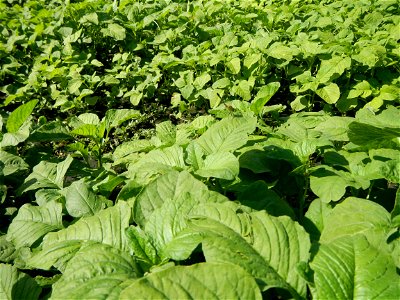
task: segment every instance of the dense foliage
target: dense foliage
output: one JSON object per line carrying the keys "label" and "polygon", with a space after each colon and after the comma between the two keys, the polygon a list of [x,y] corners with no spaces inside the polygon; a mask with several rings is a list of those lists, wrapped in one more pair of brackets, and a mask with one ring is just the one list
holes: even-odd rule
{"label": "dense foliage", "polygon": [[260,299],[264,298],[297,299],[397,299],[400,295],[400,108],[399,44],[400,8],[397,0],[289,1],[228,1],[208,0],[180,1],[122,1],[0,0],[0,299]]}

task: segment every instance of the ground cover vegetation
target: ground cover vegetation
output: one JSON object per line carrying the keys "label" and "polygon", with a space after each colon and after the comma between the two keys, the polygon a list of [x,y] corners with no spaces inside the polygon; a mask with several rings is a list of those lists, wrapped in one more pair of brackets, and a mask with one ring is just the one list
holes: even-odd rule
{"label": "ground cover vegetation", "polygon": [[400,239],[400,86],[399,71],[400,7],[396,0],[290,1],[220,1],[216,0],[172,1],[120,1],[0,0],[0,7],[0,299],[291,299],[397,299],[399,295]]}

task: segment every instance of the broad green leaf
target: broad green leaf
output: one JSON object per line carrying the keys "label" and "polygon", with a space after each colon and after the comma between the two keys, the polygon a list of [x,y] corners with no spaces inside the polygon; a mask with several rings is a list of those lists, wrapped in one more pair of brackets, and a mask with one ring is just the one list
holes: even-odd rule
{"label": "broad green leaf", "polygon": [[228,152],[216,152],[218,153],[213,153],[207,156],[204,160],[201,167],[194,173],[202,177],[213,177],[228,180],[233,180],[239,173],[239,162],[237,158],[232,154]]}
{"label": "broad green leaf", "polygon": [[309,233],[312,240],[319,240],[321,233],[325,226],[327,216],[331,213],[332,209],[331,205],[327,203],[321,201],[318,197],[317,199],[313,200],[310,205],[305,215],[304,227]]}
{"label": "broad green leaf", "polygon": [[62,219],[62,204],[51,202],[43,206],[33,206],[30,204],[24,204],[18,211],[18,213],[9,226],[7,234],[7,238],[12,241],[14,245],[18,248],[25,246],[29,247],[49,232],[58,230],[63,228]]}
{"label": "broad green leaf", "polygon": [[79,78],[75,78],[71,80],[70,79],[68,86],[68,90],[70,94],[75,94],[75,95],[79,94],[79,89],[83,83],[83,81]]}
{"label": "broad green leaf", "polygon": [[232,90],[236,95],[240,96],[243,100],[247,101],[251,99],[251,87],[248,81],[246,80],[240,80],[238,84],[239,85],[234,86]]}
{"label": "broad green leaf", "polygon": [[222,78],[218,80],[213,83],[212,88],[217,89],[222,89],[226,87],[230,86],[231,82],[230,82],[229,78],[223,77],[225,78]]}
{"label": "broad green leaf", "polygon": [[150,266],[160,263],[160,259],[158,255],[151,239],[143,230],[138,227],[132,226],[126,229],[125,233],[127,237],[128,243],[131,249],[133,250],[135,257],[146,263],[149,267]]}
{"label": "broad green leaf", "polygon": [[156,125],[156,137],[159,139],[160,143],[156,143],[158,147],[159,146],[172,146],[176,141],[176,136],[177,134],[175,125],[173,125],[171,121],[166,121]]}
{"label": "broad green leaf", "polygon": [[240,58],[236,57],[226,63],[227,68],[234,74],[238,74],[240,72],[241,66]]}
{"label": "broad green leaf", "polygon": [[95,139],[99,139],[103,137],[105,128],[102,126],[90,124],[85,124],[71,131],[71,134],[76,135],[78,135],[88,137]]}
{"label": "broad green leaf", "polygon": [[112,246],[96,243],[86,243],[69,262],[61,277],[52,287],[52,292],[51,299],[118,299],[119,295],[123,288],[121,285],[125,280],[134,278],[142,275],[142,272],[132,256],[127,252],[111,247]]}
{"label": "broad green leaf", "polygon": [[108,36],[113,38],[118,41],[120,40],[124,40],[126,37],[126,32],[125,28],[115,23],[109,23],[107,27],[107,28],[100,29],[104,36]]}
{"label": "broad green leaf", "polygon": [[[362,188],[366,189],[369,185],[369,181],[367,182],[361,178],[358,179],[356,176],[353,176],[349,173],[341,170],[339,171],[333,169],[327,166],[323,166],[315,170],[317,171],[312,172],[310,178],[310,186],[313,193],[320,197],[322,201],[327,203],[331,201],[337,201],[341,199],[344,195],[347,187],[352,186],[356,188]],[[368,185],[364,186],[366,182]]]}
{"label": "broad green leaf", "polygon": [[72,139],[72,137],[69,133],[69,132],[63,124],[59,121],[53,121],[45,124],[34,130],[30,135],[28,139],[28,141],[36,142],[51,141],[55,142],[56,141],[62,141]]}
{"label": "broad green leaf", "polygon": [[189,166],[190,164],[194,170],[198,170],[199,169],[204,165],[204,161],[202,157],[204,156],[204,152],[202,148],[194,141],[192,141],[188,146],[186,149],[186,162]]}
{"label": "broad green leaf", "polygon": [[301,95],[303,96],[297,96],[290,104],[291,108],[295,111],[300,111],[310,106],[310,104],[307,96]]}
{"label": "broad green leaf", "polygon": [[348,135],[347,133],[349,124],[355,119],[348,117],[341,117],[333,116],[317,125],[314,130],[321,132],[323,137],[329,140],[336,141],[349,141]]}
{"label": "broad green leaf", "polygon": [[190,266],[180,266],[172,267],[162,271],[150,274],[138,280],[132,282],[127,288],[123,290],[120,296],[123,299],[142,299],[146,298],[157,299],[262,299],[261,294],[253,277],[249,275],[246,271],[239,267],[229,264],[202,263]]}
{"label": "broad green leaf", "polygon": [[[144,189],[136,199],[133,208],[133,217],[136,223],[141,226],[144,226],[147,220],[153,213],[157,209],[161,207],[166,199],[171,199],[172,201],[177,198],[188,193],[194,196],[194,198],[199,197],[208,193],[208,188],[200,181],[196,179],[189,173],[185,171],[182,172],[172,171],[159,177],[154,181],[145,187]],[[221,198],[225,199],[222,195]]]}
{"label": "broad green leaf", "polygon": [[27,170],[29,166],[25,162],[21,157],[12,154],[4,151],[0,150],[0,162],[4,165],[0,166],[2,167],[2,172],[4,176],[7,176],[20,171],[23,171]]}
{"label": "broad green leaf", "polygon": [[33,111],[35,107],[39,101],[37,100],[32,100],[20,106],[12,112],[9,116],[7,120],[6,128],[9,133],[16,133],[20,128],[27,120]]}
{"label": "broad green leaf", "polygon": [[196,89],[199,90],[203,89],[204,86],[211,80],[211,76],[207,73],[202,73],[195,79],[193,84]]}
{"label": "broad green leaf", "polygon": [[246,206],[250,207],[258,211],[265,210],[269,214],[273,216],[277,216],[286,215],[295,220],[295,215],[291,206],[276,193],[271,189],[270,189],[265,181],[261,180],[258,180],[253,182],[249,185],[243,190],[239,192],[237,200],[242,204]]}
{"label": "broad green leaf", "polygon": [[321,65],[316,76],[316,80],[317,79],[319,83],[327,83],[337,78],[345,72],[345,70],[349,69],[351,66],[351,58],[349,57],[343,57],[337,56],[327,60],[322,60]]}
{"label": "broad green leaf", "polygon": [[88,217],[83,217],[75,223],[60,231],[48,234],[44,237],[42,250],[34,255],[27,263],[35,268],[48,269],[53,265],[59,269],[64,270],[68,262],[80,248],[84,242],[89,241],[101,243],[109,245],[121,250],[128,250],[127,240],[123,232],[128,227],[131,213],[130,206],[125,202],[122,201],[114,206],[100,211],[96,215]]}
{"label": "broad green leaf", "polygon": [[329,104],[334,104],[339,100],[340,96],[340,90],[337,84],[333,83],[328,84],[330,85],[324,86],[324,87],[317,90],[316,89],[316,94]]}
{"label": "broad green leaf", "polygon": [[44,206],[45,204],[53,201],[61,203],[65,203],[64,197],[60,192],[62,191],[58,189],[40,189],[36,191],[35,195],[35,199],[36,203],[40,206]]}
{"label": "broad green leaf", "polygon": [[120,125],[124,122],[128,120],[132,119],[141,115],[139,111],[131,109],[111,109],[106,112],[105,120],[106,124],[106,129],[109,130],[112,128],[118,127]]}
{"label": "broad green leaf", "polygon": [[100,120],[98,116],[96,114],[90,113],[83,113],[78,116],[79,121],[83,123],[83,124],[80,124],[74,128],[79,127],[84,124],[87,124],[98,125],[100,124]]}
{"label": "broad green leaf", "polygon": [[33,172],[25,179],[24,184],[20,188],[20,192],[23,193],[27,191],[42,188],[51,188],[62,189],[63,185],[64,177],[69,167],[73,160],[72,156],[68,156],[64,161],[57,164],[55,163],[51,163],[46,161],[42,161],[37,165],[33,168]]}
{"label": "broad green leaf", "polygon": [[90,216],[95,215],[99,211],[104,208],[104,204],[89,187],[87,183],[83,180],[79,180],[74,182],[69,186],[63,189],[62,193],[65,197],[65,206],[67,210],[68,214],[76,218]]}
{"label": "broad green leaf", "polygon": [[97,13],[93,12],[94,13],[89,13],[84,15],[84,16],[80,18],[79,22],[82,23],[88,23],[86,22],[92,23],[96,25],[100,24],[99,23],[98,17]]}
{"label": "broad green leaf", "polygon": [[10,300],[13,299],[36,300],[38,299],[41,292],[41,289],[35,281],[35,280],[28,275],[19,271],[16,267],[6,264],[0,264],[0,299]]}
{"label": "broad green leaf", "polygon": [[370,234],[381,234],[384,239],[391,230],[391,217],[384,207],[374,202],[364,199],[351,197],[346,199],[341,203],[336,205],[324,219],[324,227],[321,235],[320,242],[327,243],[334,241],[334,240],[343,236],[352,236],[356,234],[361,233],[367,236]]}
{"label": "broad green leaf", "polygon": [[233,151],[244,145],[248,139],[248,135],[254,131],[256,126],[256,117],[227,117],[211,126],[204,134],[197,139],[197,143],[202,147],[206,154],[216,153],[217,152],[226,152]]}
{"label": "broad green leaf", "polygon": [[30,134],[31,118],[32,117],[28,117],[27,121],[16,131],[18,132],[10,133],[5,133],[3,136],[0,146],[1,147],[15,146],[24,141],[28,138]]}
{"label": "broad green leaf", "polygon": [[400,128],[378,127],[363,123],[357,122],[352,122],[349,126],[349,130],[348,135],[351,142],[357,145],[364,146],[374,147],[379,148],[384,145],[388,145],[395,144],[394,139],[400,138]]}
{"label": "broad green leaf", "polygon": [[315,287],[311,288],[313,297],[317,299],[396,299],[400,293],[400,284],[398,275],[396,272],[396,267],[390,254],[377,248],[370,244],[368,240],[361,234],[351,236],[345,236],[330,243],[320,245],[317,253],[311,263],[311,267],[314,272],[314,279]]}
{"label": "broad green leaf", "polygon": [[276,42],[269,46],[269,47],[267,51],[267,54],[272,57],[278,59],[284,60],[287,65],[293,58],[294,53],[295,54],[294,50],[292,49],[280,42]]}
{"label": "broad green leaf", "polygon": [[5,238],[7,237],[6,235],[2,235],[1,237],[0,235],[0,262],[5,262],[7,263],[12,261],[15,257],[15,250],[16,250],[13,244]]}
{"label": "broad green leaf", "polygon": [[257,114],[261,112],[262,108],[272,97],[278,90],[280,86],[280,82],[273,82],[264,86],[260,89],[255,97],[255,98],[251,103],[251,107],[250,105],[251,110]]}
{"label": "broad green leaf", "polygon": [[247,232],[243,232],[241,235],[219,222],[208,218],[196,220],[192,221],[191,229],[195,232],[203,235],[202,245],[202,249],[207,262],[228,263],[240,266],[255,277],[262,291],[264,291],[270,288],[277,287],[288,290],[295,297],[299,297],[299,294],[305,294],[306,288],[305,282],[293,271],[301,260],[307,261],[309,254],[310,243],[304,230],[287,217],[276,218],[269,216],[263,212],[251,214],[252,220],[252,225]]}

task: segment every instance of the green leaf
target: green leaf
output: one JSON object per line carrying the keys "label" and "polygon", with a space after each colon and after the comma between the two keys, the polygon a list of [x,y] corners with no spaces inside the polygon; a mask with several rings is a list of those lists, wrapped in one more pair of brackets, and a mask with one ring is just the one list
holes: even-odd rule
{"label": "green leaf", "polygon": [[226,63],[227,68],[234,74],[238,74],[240,72],[241,66],[240,58],[236,57]]}
{"label": "green leaf", "polygon": [[196,89],[199,90],[203,89],[204,86],[211,80],[211,76],[207,73],[206,72],[201,74],[195,79],[193,84]]}
{"label": "green leaf", "polygon": [[101,126],[90,124],[85,124],[71,131],[71,134],[76,135],[78,135],[88,137],[95,139],[99,139],[103,137],[105,128]]}
{"label": "green leaf", "polygon": [[391,217],[384,207],[374,202],[364,199],[349,197],[339,204],[335,206],[325,218],[324,221],[324,228],[321,235],[320,242],[325,243],[331,242],[338,238],[345,236],[352,236],[358,233],[361,233],[367,236],[378,233],[384,238],[388,235],[391,229]]}
{"label": "green leaf", "polygon": [[105,28],[101,29],[101,33],[102,32],[104,36],[108,36],[113,38],[118,41],[120,40],[124,40],[126,37],[126,32],[125,28],[115,23],[111,23]]}
{"label": "green leaf", "polygon": [[131,226],[125,231],[128,241],[129,245],[133,251],[136,257],[148,264],[148,267],[155,265],[161,262],[157,254],[155,247],[154,247],[150,237],[141,229],[139,227]]}
{"label": "green leaf", "polygon": [[261,294],[253,277],[241,268],[230,264],[202,263],[190,266],[178,266],[169,268],[163,271],[157,272],[135,281],[122,291],[120,297],[123,299],[190,299],[262,299]]}
{"label": "green leaf", "polygon": [[83,83],[83,81],[79,78],[75,78],[71,80],[70,79],[68,86],[68,90],[70,94],[73,94],[78,95],[79,93],[79,89]]}
{"label": "green leaf", "polygon": [[[200,181],[196,179],[189,173],[185,171],[182,172],[172,171],[159,177],[154,181],[145,187],[143,191],[139,194],[134,203],[133,208],[133,217],[136,223],[141,226],[144,226],[148,219],[153,213],[157,209],[161,207],[166,199],[170,199],[172,200],[177,199],[180,195],[184,195],[187,193],[192,194],[194,198],[199,198],[200,200],[202,196],[209,192],[208,191],[207,187]],[[225,199],[222,195],[221,198]]]}
{"label": "green leaf", "polygon": [[35,281],[30,276],[19,271],[16,267],[6,264],[0,264],[0,299],[14,299],[35,300],[39,299],[39,296],[41,292],[41,289]]}
{"label": "green leaf", "polygon": [[104,208],[104,204],[89,187],[87,183],[83,180],[73,182],[69,187],[63,189],[62,192],[65,197],[65,205],[67,210],[70,215],[76,218],[90,216],[95,215],[99,211]]}
{"label": "green leaf", "polygon": [[294,223],[290,218],[285,216],[277,218],[270,216],[264,212],[251,213],[252,224],[240,234],[217,221],[207,218],[192,221],[191,229],[195,232],[199,233],[203,236],[202,245],[203,252],[207,262],[229,263],[238,265],[251,274],[257,279],[260,287],[263,291],[273,287],[279,287],[288,290],[295,297],[299,297],[299,294],[305,296],[306,290],[306,283],[299,275],[292,271],[300,261],[308,261],[310,244],[307,234],[299,225]]}
{"label": "green leaf", "polygon": [[5,133],[1,142],[0,147],[2,147],[15,146],[24,141],[30,136],[31,117],[28,117],[27,121],[19,128],[17,132],[11,133]]}
{"label": "green leaf", "polygon": [[123,233],[128,226],[131,214],[131,210],[128,204],[123,201],[119,201],[115,206],[99,211],[96,215],[88,217],[83,217],[73,224],[64,229],[57,232],[47,234],[43,239],[42,250],[34,255],[28,262],[29,266],[42,269],[49,269],[52,265],[61,270],[64,270],[68,262],[82,246],[83,242],[90,241],[106,244],[120,250],[129,251],[127,243],[127,239]]}
{"label": "green leaf", "polygon": [[248,81],[246,80],[240,80],[238,85],[234,86],[233,90],[232,90],[236,95],[240,96],[243,100],[247,101],[251,99],[251,87]]}
{"label": "green leaf", "polygon": [[2,172],[4,176],[7,176],[20,171],[23,171],[27,170],[29,166],[25,162],[21,157],[12,154],[4,151],[0,150],[0,162],[4,165],[0,166],[2,167]]}
{"label": "green leaf", "polygon": [[356,177],[353,177],[350,173],[343,171],[338,171],[331,168],[327,166],[322,166],[312,173],[310,177],[310,186],[313,193],[320,197],[322,201],[327,203],[331,201],[337,201],[342,198],[346,191],[346,187],[351,186],[358,188],[367,188],[369,185],[365,187],[361,177],[359,182]]}
{"label": "green leaf", "polygon": [[7,237],[6,235],[2,235],[1,237],[0,235],[0,262],[5,262],[7,263],[13,261],[15,258],[15,250],[16,250],[13,244],[5,238]]}
{"label": "green leaf", "polygon": [[143,274],[134,259],[129,253],[120,250],[107,245],[96,243],[86,243],[69,262],[61,277],[52,287],[51,299],[98,299],[102,298],[113,299],[117,299],[123,288],[122,283],[126,280],[135,278]]}
{"label": "green leaf", "polygon": [[393,140],[400,137],[400,128],[378,127],[363,123],[357,122],[352,122],[349,126],[349,130],[348,135],[351,142],[357,145],[364,146],[371,148],[380,148],[384,145],[389,145],[394,144]]}
{"label": "green leaf", "polygon": [[24,204],[18,211],[18,213],[9,226],[7,234],[7,238],[12,241],[14,245],[18,248],[25,246],[29,247],[42,237],[49,232],[58,230],[63,228],[62,221],[62,204],[51,202],[43,206],[33,206],[30,204]]}
{"label": "green leaf", "polygon": [[339,100],[340,96],[340,90],[337,84],[333,83],[328,84],[330,85],[324,86],[324,87],[317,90],[316,89],[316,94],[329,104],[334,104]]}
{"label": "green leaf", "polygon": [[37,100],[32,100],[20,106],[12,112],[9,116],[7,120],[6,128],[9,133],[16,133],[20,128],[27,120],[33,111],[35,107],[39,101]]}
{"label": "green leaf", "polygon": [[320,299],[396,299],[400,293],[400,287],[398,274],[396,274],[396,267],[390,254],[374,247],[362,234],[352,236],[345,236],[330,243],[321,245],[311,264],[314,274],[314,279],[315,287],[311,288],[313,298]]}
{"label": "green leaf", "polygon": [[30,135],[28,141],[36,142],[53,141],[62,141],[72,139],[72,137],[69,133],[69,132],[63,124],[59,121],[51,121],[41,126],[33,131]]}
{"label": "green leaf", "polygon": [[237,158],[232,154],[228,152],[216,152],[218,153],[213,153],[207,156],[201,166],[195,173],[196,174],[202,177],[213,177],[228,180],[233,180],[239,173],[239,163]]}
{"label": "green leaf", "polygon": [[341,117],[333,116],[317,125],[314,130],[321,132],[323,137],[329,140],[336,141],[349,141],[348,134],[347,135],[349,124],[355,119],[348,117]]}
{"label": "green leaf", "polygon": [[106,129],[109,130],[112,128],[118,127],[120,125],[124,122],[131,119],[139,117],[141,115],[139,111],[131,109],[111,109],[106,112],[105,119],[106,125]]}
{"label": "green leaf", "polygon": [[280,86],[280,82],[273,82],[264,86],[260,89],[252,102],[250,107],[252,111],[258,114],[262,111],[262,107],[267,103],[278,90]]}
{"label": "green leaf", "polygon": [[328,60],[322,60],[321,65],[316,76],[316,80],[317,79],[319,83],[327,83],[337,78],[345,72],[345,70],[349,69],[351,66],[351,58],[349,57],[341,57],[337,56],[332,58]]}
{"label": "green leaf", "polygon": [[226,87],[230,86],[231,82],[230,82],[229,78],[223,77],[225,78],[222,78],[218,80],[213,83],[212,88],[217,89],[222,89]]}
{"label": "green leaf", "polygon": [[286,201],[281,198],[272,190],[268,186],[264,180],[258,180],[253,182],[249,185],[244,190],[239,192],[237,200],[242,204],[249,207],[259,211],[264,210],[269,214],[273,216],[278,216],[285,215],[289,216],[293,219],[295,219],[295,215],[292,208]]}
{"label": "green leaf", "polygon": [[42,161],[37,165],[33,168],[33,172],[26,178],[23,185],[19,188],[19,192],[23,193],[27,191],[42,188],[51,188],[62,189],[63,185],[64,177],[69,167],[73,160],[72,156],[68,156],[64,161],[57,164],[44,161]]}
{"label": "green leaf", "polygon": [[256,126],[256,117],[227,117],[211,126],[203,135],[196,140],[198,144],[202,147],[206,154],[221,152],[226,152],[233,151],[244,145],[248,139],[248,135],[254,131]]}

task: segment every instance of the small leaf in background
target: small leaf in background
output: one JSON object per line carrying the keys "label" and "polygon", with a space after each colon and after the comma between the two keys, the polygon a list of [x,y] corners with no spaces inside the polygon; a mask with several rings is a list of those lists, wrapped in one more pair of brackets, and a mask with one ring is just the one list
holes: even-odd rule
{"label": "small leaf in background", "polygon": [[126,37],[126,32],[125,28],[115,23],[111,23],[105,28],[101,29],[101,33],[102,32],[104,36],[108,36],[113,38],[118,41],[120,40],[124,40]]}
{"label": "small leaf in background", "polygon": [[106,112],[105,119],[106,125],[106,129],[109,130],[112,128],[118,127],[120,125],[124,122],[133,118],[141,116],[141,114],[139,111],[131,109],[111,109]]}
{"label": "small leaf in background", "polygon": [[40,100],[32,100],[20,106],[12,112],[9,116],[7,120],[6,128],[9,133],[16,133],[25,122],[31,114],[39,101]]}

